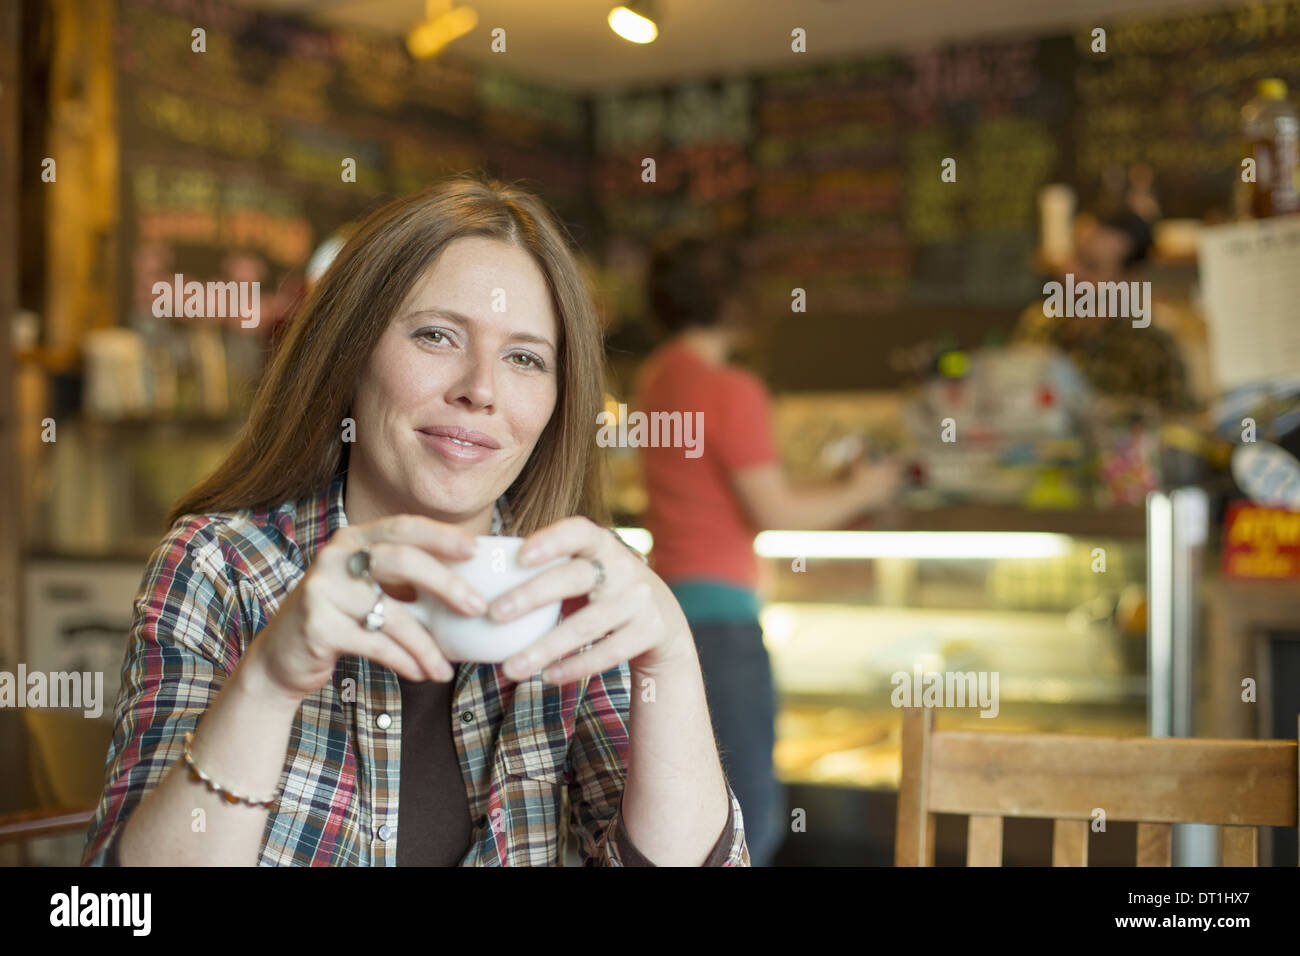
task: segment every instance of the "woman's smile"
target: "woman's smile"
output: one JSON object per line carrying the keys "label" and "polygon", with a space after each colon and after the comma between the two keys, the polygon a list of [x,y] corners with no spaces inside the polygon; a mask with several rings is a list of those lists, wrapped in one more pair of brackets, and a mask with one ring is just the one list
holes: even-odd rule
{"label": "woman's smile", "polygon": [[482,433],[452,426],[434,426],[416,430],[425,445],[449,461],[457,463],[475,463],[483,461],[500,448],[500,444],[490,437]]}

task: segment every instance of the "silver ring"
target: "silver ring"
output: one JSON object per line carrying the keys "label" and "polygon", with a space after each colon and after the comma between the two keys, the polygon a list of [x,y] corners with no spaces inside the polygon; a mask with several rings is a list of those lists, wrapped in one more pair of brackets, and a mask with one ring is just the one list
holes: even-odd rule
{"label": "silver ring", "polygon": [[606,578],[605,569],[602,562],[593,557],[585,557],[594,567],[597,575],[597,579],[595,583],[589,591],[589,593],[593,592],[602,586],[605,582]]}
{"label": "silver ring", "polygon": [[347,563],[348,573],[355,578],[371,578],[369,547],[364,547],[350,554]]}

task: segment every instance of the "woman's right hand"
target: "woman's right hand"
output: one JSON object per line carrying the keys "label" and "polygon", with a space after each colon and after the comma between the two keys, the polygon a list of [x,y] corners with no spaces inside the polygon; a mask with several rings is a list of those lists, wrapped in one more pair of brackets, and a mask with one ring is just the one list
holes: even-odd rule
{"label": "woman's right hand", "polygon": [[[340,655],[363,656],[393,670],[410,681],[450,680],[455,673],[427,629],[394,599],[411,600],[417,592],[429,593],[470,617],[485,612],[487,602],[460,576],[446,566],[474,555],[474,539],[456,527],[418,515],[399,515],[340,529],[319,552],[304,577],[289,594],[272,620],[251,644],[244,663],[255,665],[271,688],[295,706],[330,680]],[[372,582],[349,574],[348,557],[366,546],[370,552],[370,576],[384,588],[383,627],[369,632],[362,624],[377,596]]]}

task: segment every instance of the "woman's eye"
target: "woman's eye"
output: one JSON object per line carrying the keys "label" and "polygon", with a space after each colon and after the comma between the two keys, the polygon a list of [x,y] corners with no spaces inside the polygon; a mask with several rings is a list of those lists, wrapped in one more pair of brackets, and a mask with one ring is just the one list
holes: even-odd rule
{"label": "woman's eye", "polygon": [[[421,331],[419,334],[422,338],[431,339],[435,336],[439,337],[439,340],[446,340],[446,335],[442,330],[434,329],[430,329]],[[436,341],[435,344],[439,344]]]}
{"label": "woman's eye", "polygon": [[511,357],[514,359],[523,359],[524,363],[517,363],[520,367],[527,368],[531,367],[540,369],[544,367],[540,359],[528,353],[514,353]]}

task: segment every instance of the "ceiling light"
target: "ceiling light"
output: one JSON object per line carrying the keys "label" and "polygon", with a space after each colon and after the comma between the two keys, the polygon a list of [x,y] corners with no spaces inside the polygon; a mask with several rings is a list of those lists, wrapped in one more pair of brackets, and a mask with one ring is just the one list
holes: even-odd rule
{"label": "ceiling light", "polygon": [[427,0],[425,19],[411,28],[406,37],[406,45],[411,56],[416,59],[426,59],[436,56],[450,43],[474,29],[478,21],[477,13],[470,7],[451,7],[449,0]]}
{"label": "ceiling light", "polygon": [[612,30],[621,37],[633,43],[644,44],[652,42],[657,38],[658,30],[656,23],[652,16],[650,3],[645,0],[634,0],[634,2],[612,8],[608,15],[608,22]]}

